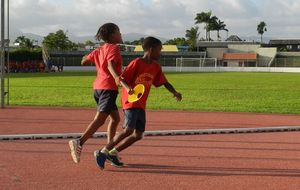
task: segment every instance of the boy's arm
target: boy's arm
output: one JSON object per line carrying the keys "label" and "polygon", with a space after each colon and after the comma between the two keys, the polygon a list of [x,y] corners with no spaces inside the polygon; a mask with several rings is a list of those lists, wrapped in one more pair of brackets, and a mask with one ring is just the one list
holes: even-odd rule
{"label": "boy's arm", "polygon": [[109,61],[108,64],[108,69],[111,74],[115,80],[116,85],[119,85],[117,86],[121,85],[125,88],[128,93],[128,94],[132,94],[133,92],[133,91],[127,84],[124,80],[123,77],[119,76],[116,71],[114,67],[114,63],[113,61]]}
{"label": "boy's arm", "polygon": [[109,61],[108,64],[108,69],[110,73],[113,77],[115,80],[116,85],[118,85],[119,87],[120,83],[120,77],[117,73],[114,66],[114,62],[113,61]]}
{"label": "boy's arm", "polygon": [[129,87],[127,83],[124,81],[123,77],[120,77],[120,83],[126,90],[129,95],[133,94],[134,93],[133,89]]}
{"label": "boy's arm", "polygon": [[172,93],[177,100],[177,101],[181,101],[182,100],[182,96],[181,93],[177,92],[172,85],[168,82],[167,81],[164,85],[167,90]]}

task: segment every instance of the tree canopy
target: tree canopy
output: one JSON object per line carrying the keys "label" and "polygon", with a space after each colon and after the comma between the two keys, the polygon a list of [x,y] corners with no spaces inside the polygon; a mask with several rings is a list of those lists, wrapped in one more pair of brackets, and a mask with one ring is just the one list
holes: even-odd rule
{"label": "tree canopy", "polygon": [[30,39],[24,36],[21,36],[17,37],[15,41],[14,42],[14,43],[18,43],[21,48],[24,48],[33,49],[34,45],[33,44],[33,40]]}
{"label": "tree canopy", "polygon": [[265,22],[263,21],[261,21],[257,26],[258,35],[259,33],[261,36],[261,44],[263,41],[263,36],[264,32],[268,31],[267,30],[266,26],[267,26]]}
{"label": "tree canopy", "polygon": [[197,42],[199,38],[200,33],[197,31],[199,31],[199,27],[197,26],[193,27],[190,28],[192,29],[186,30],[186,35],[185,35],[187,39],[189,45],[192,50],[196,47]]}
{"label": "tree canopy", "polygon": [[58,50],[63,51],[77,49],[77,45],[69,40],[69,39],[66,34],[67,33],[62,30],[58,30],[58,31],[54,33],[49,33],[45,38],[44,36],[43,45],[47,47],[47,49],[52,50]]}
{"label": "tree canopy", "polygon": [[213,31],[217,31],[217,38],[219,42],[221,40],[220,31],[222,31],[223,30],[228,32],[228,28],[227,30],[226,25],[223,20],[222,22],[217,16],[212,15],[212,13],[210,10],[209,12],[205,12],[197,13],[195,19],[195,24],[200,24],[204,23],[204,28],[206,32],[206,37],[205,37],[207,41],[211,41],[210,32]]}
{"label": "tree canopy", "polygon": [[204,28],[206,32],[206,39],[207,41],[210,40],[210,36],[209,31],[210,31],[210,27],[209,26],[211,22],[212,24],[212,19],[216,19],[213,17],[212,18],[212,13],[210,10],[209,12],[205,12],[197,13],[196,17],[195,18],[195,24],[199,24],[203,23],[205,24]]}
{"label": "tree canopy", "polygon": [[171,39],[165,42],[164,45],[176,45],[183,46],[187,46],[189,45],[188,41],[184,38],[183,37],[179,37],[177,38]]}

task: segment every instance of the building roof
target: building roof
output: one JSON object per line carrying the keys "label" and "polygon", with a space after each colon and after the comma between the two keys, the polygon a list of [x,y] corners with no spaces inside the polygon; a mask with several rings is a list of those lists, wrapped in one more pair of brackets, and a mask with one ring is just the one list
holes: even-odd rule
{"label": "building roof", "polygon": [[[176,45],[163,45],[162,50],[162,52],[178,52],[178,49]],[[137,45],[134,50],[136,52],[142,52],[143,50],[142,46],[141,45]]]}
{"label": "building roof", "polygon": [[271,40],[270,39],[269,44],[276,45],[300,45],[300,39],[279,39],[277,40]]}
{"label": "building roof", "polygon": [[241,41],[243,40],[236,35],[232,35],[225,40],[227,41]]}
{"label": "building roof", "polygon": [[260,44],[258,43],[243,41],[219,41],[221,42],[217,41],[198,41],[197,43],[197,47],[204,48],[228,48],[228,45],[247,45]]}
{"label": "building roof", "polygon": [[226,60],[256,60],[257,58],[257,54],[255,53],[224,53],[223,55],[223,59]]}

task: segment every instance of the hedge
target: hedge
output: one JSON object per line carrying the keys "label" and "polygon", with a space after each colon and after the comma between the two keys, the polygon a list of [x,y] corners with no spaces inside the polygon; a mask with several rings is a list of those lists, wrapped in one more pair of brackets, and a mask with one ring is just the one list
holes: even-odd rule
{"label": "hedge", "polygon": [[[42,60],[42,50],[40,49],[34,49],[34,50],[23,48],[21,49],[17,49],[10,52],[9,57],[10,60],[13,61],[21,62],[26,61],[38,60]],[[7,53],[6,51],[6,55],[7,57]]]}

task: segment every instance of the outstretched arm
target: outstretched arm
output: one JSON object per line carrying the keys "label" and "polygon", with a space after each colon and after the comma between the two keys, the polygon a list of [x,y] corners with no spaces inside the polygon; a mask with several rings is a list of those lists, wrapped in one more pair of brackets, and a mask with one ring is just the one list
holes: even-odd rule
{"label": "outstretched arm", "polygon": [[177,92],[173,86],[168,82],[167,81],[164,85],[167,90],[173,94],[177,101],[181,101],[182,100],[182,96],[181,93]]}

